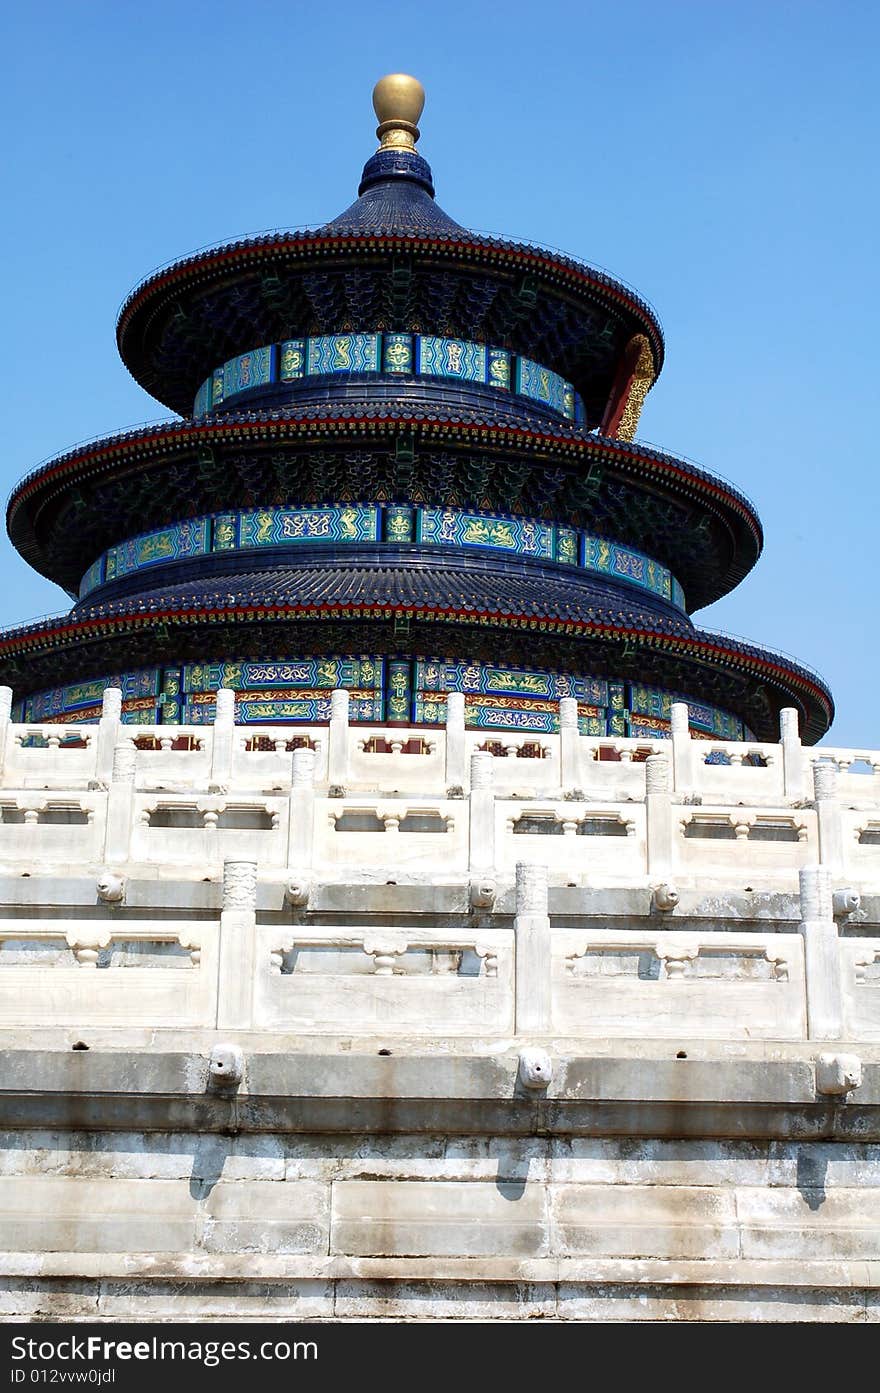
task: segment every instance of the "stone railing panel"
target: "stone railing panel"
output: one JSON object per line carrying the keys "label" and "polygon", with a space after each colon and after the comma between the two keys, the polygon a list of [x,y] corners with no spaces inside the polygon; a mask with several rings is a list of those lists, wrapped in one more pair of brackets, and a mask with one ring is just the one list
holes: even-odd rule
{"label": "stone railing panel", "polygon": [[20,875],[23,870],[47,870],[52,866],[63,866],[100,861],[103,846],[107,795],[93,790],[84,794],[72,789],[68,796],[60,790],[40,794],[33,792],[12,793],[0,795],[0,865]]}
{"label": "stone railing panel", "polygon": [[214,736],[212,727],[170,726],[122,726],[120,732],[120,741],[124,744],[131,743],[135,749],[135,781],[137,788],[150,789],[164,785],[191,787],[195,784],[207,788],[209,780]]}
{"label": "stone railing panel", "polygon": [[880,938],[845,938],[840,940],[841,970],[841,986],[843,1001],[843,1034],[845,1039],[862,1040],[880,1040]]}
{"label": "stone railing panel", "polygon": [[432,794],[441,797],[445,796],[446,730],[427,730],[417,735],[411,730],[382,727],[373,728],[357,726],[349,729],[349,756],[346,790],[409,793],[416,795]]}
{"label": "stone railing panel", "polygon": [[[580,737],[579,744],[581,752],[579,762],[580,777],[577,787],[590,797],[617,801],[630,799],[641,800],[645,794],[645,761],[653,753],[671,754],[670,743],[666,741]],[[567,787],[564,792],[572,791]]]}
{"label": "stone railing panel", "polygon": [[254,1015],[254,1028],[309,1033],[357,1032],[383,1035],[502,1034],[513,1031],[514,942],[511,930],[485,929],[477,925],[472,928],[360,928],[327,926],[283,929],[263,927],[258,930]]}
{"label": "stone railing panel", "polygon": [[363,794],[344,798],[316,798],[314,802],[315,829],[314,856],[317,864],[360,866],[384,874],[392,884],[398,870],[405,868],[408,874],[423,872],[426,880],[439,873],[467,873],[469,804],[466,799],[436,799],[378,796]]}
{"label": "stone railing panel", "polygon": [[2,785],[8,789],[47,788],[58,789],[86,787],[96,778],[98,725],[14,724],[8,730]]}
{"label": "stone railing panel", "polygon": [[880,887],[880,808],[876,813],[863,809],[843,809],[840,814],[844,873],[864,887]]}
{"label": "stone railing panel", "polygon": [[88,1046],[88,1029],[95,1026],[146,1027],[210,1027],[215,1023],[217,967],[217,923],[205,922],[174,925],[165,920],[128,922],[120,919],[57,919],[45,923],[0,920],[0,1025],[57,1026],[78,1030]]}
{"label": "stone railing panel", "polygon": [[597,803],[580,800],[523,800],[497,799],[495,805],[495,832],[496,864],[510,874],[518,862],[546,865],[558,880],[561,874],[570,875],[573,884],[586,876],[594,880],[606,876],[613,882],[625,877],[640,879],[647,874],[647,842],[644,804]]}
{"label": "stone railing panel", "polygon": [[693,877],[746,876],[746,884],[763,887],[795,888],[800,867],[819,860],[818,833],[815,812],[810,809],[759,806],[720,807],[716,805],[683,806],[673,804],[670,811],[679,828],[673,828],[673,866],[677,873]]}
{"label": "stone railing panel", "polygon": [[566,930],[553,933],[552,1002],[554,1029],[574,1036],[611,1037],[650,1035],[688,1040],[707,1038],[800,1040],[807,1037],[803,942],[797,934],[702,935],[694,932],[593,931],[585,934]]}
{"label": "stone railing panel", "polygon": [[695,788],[706,802],[737,802],[781,804],[785,802],[784,764],[779,745],[732,742],[693,741],[692,750]]}
{"label": "stone railing panel", "polygon": [[292,755],[295,747],[311,748],[315,755],[315,779],[320,783],[326,782],[327,766],[328,731],[326,727],[296,726],[272,727],[236,727],[233,745],[231,788],[267,792],[275,790],[290,791]]}
{"label": "stone railing panel", "polygon": [[253,859],[266,866],[285,866],[287,858],[288,798],[240,795],[227,797],[166,792],[137,792],[134,798],[134,812],[131,836],[131,860],[139,862],[218,868],[226,858]]}
{"label": "stone railing panel", "polygon": [[501,792],[516,792],[527,797],[540,793],[549,796],[558,796],[561,790],[560,741],[558,736],[532,735],[511,732],[467,731],[466,738],[468,765],[472,755],[486,749],[493,757],[493,785]]}

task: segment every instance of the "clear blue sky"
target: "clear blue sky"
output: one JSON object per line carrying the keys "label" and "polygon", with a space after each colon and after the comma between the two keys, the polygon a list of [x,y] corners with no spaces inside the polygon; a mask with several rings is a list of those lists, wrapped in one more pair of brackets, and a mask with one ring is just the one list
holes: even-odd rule
{"label": "clear blue sky", "polygon": [[[115,353],[114,318],[125,292],[158,264],[235,234],[324,221],[349,204],[373,141],[372,83],[387,71],[413,71],[428,89],[420,149],[433,166],[440,204],[465,225],[557,246],[628,281],[656,306],[665,329],[668,361],[644,411],[640,435],[724,475],[755,500],[766,529],[765,553],[750,578],[697,621],[787,651],[821,671],[838,702],[832,743],[880,747],[880,660],[875,621],[880,533],[874,415],[877,403],[879,7],[870,0],[716,3],[706,0],[476,4],[303,3],[95,0],[2,7],[0,105],[3,123],[3,477],[7,488],[38,462],[77,441],[166,414],[130,378]],[[31,573],[6,541],[0,542],[0,625],[67,607],[61,591]]]}

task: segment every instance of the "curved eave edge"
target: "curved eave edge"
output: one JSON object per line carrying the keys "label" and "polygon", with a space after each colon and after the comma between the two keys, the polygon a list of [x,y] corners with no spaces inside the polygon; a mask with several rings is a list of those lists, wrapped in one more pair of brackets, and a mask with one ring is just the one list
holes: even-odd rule
{"label": "curved eave edge", "polygon": [[566,256],[504,240],[475,237],[463,239],[413,235],[348,235],[337,237],[293,233],[280,238],[254,239],[230,244],[176,262],[142,281],[124,301],[117,322],[117,341],[123,361],[129,364],[122,343],[132,321],[149,298],[188,280],[193,284],[209,279],[212,272],[240,261],[245,262],[284,256],[291,253],[308,254],[411,249],[415,247],[437,254],[531,267],[551,279],[580,285],[590,293],[610,296],[641,321],[648,332],[654,349],[656,375],[662,370],[665,352],[662,330],[654,311],[641,297],[610,276]]}
{"label": "curved eave edge", "polygon": [[240,415],[198,424],[188,421],[118,434],[56,457],[24,478],[11,493],[6,512],[7,531],[22,556],[38,569],[39,548],[30,536],[22,512],[30,497],[44,486],[62,484],[67,476],[84,476],[103,471],[120,459],[141,460],[166,448],[178,452],[216,440],[234,443],[251,440],[324,438],[328,435],[395,433],[403,428],[424,438],[471,439],[508,448],[541,450],[547,453],[578,455],[610,462],[678,488],[690,486],[705,495],[710,505],[729,509],[740,519],[753,541],[754,555],[735,569],[735,584],[756,563],[763,547],[763,531],[755,509],[746,497],[704,470],[656,451],[607,437],[580,435],[573,431],[546,432],[499,424],[423,419],[403,410],[392,415],[281,417]]}
{"label": "curved eave edge", "polygon": [[562,637],[586,638],[635,644],[714,667],[722,666],[750,674],[812,702],[826,717],[824,728],[815,729],[815,739],[821,738],[833,720],[834,706],[830,691],[820,678],[772,653],[743,646],[731,647],[708,632],[680,638],[642,629],[521,614],[501,614],[477,610],[448,609],[427,605],[388,604],[379,602],[273,606],[267,605],[230,606],[221,608],[199,605],[190,610],[173,607],[66,622],[48,621],[0,633],[0,658],[49,650],[149,628],[162,623],[185,625],[327,620],[393,620],[399,618],[550,633]]}

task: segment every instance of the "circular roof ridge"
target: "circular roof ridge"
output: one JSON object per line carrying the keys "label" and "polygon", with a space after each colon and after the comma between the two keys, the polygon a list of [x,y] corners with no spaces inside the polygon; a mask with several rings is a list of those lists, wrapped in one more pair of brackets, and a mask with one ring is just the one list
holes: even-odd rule
{"label": "circular roof ridge", "polygon": [[424,201],[433,205],[443,222],[442,228],[415,227],[403,232],[390,225],[346,227],[339,222],[362,203],[363,195],[333,221],[308,228],[274,230],[217,243],[168,262],[141,279],[124,298],[117,316],[117,342],[121,344],[128,323],[144,298],[190,273],[195,277],[215,263],[245,259],[267,250],[327,251],[328,246],[348,250],[377,241],[400,242],[414,248],[424,245],[436,254],[448,250],[475,250],[532,263],[587,283],[621,301],[642,318],[650,332],[658,376],[664,362],[665,346],[661,321],[653,305],[625,281],[570,254],[535,243],[469,230],[453,220],[425,194]]}

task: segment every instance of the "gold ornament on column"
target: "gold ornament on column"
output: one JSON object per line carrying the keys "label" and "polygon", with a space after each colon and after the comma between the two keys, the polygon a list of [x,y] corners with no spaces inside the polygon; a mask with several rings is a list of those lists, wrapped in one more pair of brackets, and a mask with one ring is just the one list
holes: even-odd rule
{"label": "gold ornament on column", "polygon": [[424,108],[425,93],[421,83],[415,78],[406,74],[396,73],[387,75],[378,81],[373,92],[373,106],[379,122],[376,133],[380,140],[380,149],[414,150],[416,142],[419,138],[418,121]]}
{"label": "gold ornament on column", "polygon": [[648,339],[643,335],[634,335],[627,346],[627,356],[635,359],[635,365],[624,409],[615,435],[618,439],[629,441],[634,439],[645,398],[653,383],[655,376],[654,359]]}

